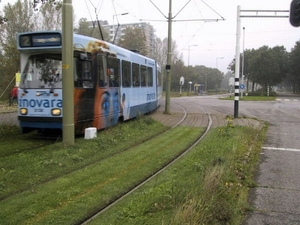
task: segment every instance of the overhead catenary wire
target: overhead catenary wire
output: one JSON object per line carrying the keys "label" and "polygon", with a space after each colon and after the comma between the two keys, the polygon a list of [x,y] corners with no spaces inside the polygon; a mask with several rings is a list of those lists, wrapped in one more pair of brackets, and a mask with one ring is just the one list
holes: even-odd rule
{"label": "overhead catenary wire", "polygon": [[226,19],[222,16],[215,10],[205,2],[202,0],[201,0],[204,4],[214,12],[219,16],[223,19],[221,20],[225,20]]}
{"label": "overhead catenary wire", "polygon": [[[91,0],[89,0],[90,3],[93,7],[95,11],[96,19],[96,21],[93,21],[93,19],[88,6],[87,1],[85,1],[88,11],[90,15],[91,20],[93,25],[93,29],[92,29],[91,34],[91,36],[95,28],[95,24],[97,21],[99,32],[100,30],[100,35],[102,40],[104,40],[104,38],[100,24],[99,19],[98,21],[98,16],[97,9],[94,4],[93,4]],[[98,2],[98,7],[100,3],[101,2]],[[100,8],[99,11],[100,13]]]}

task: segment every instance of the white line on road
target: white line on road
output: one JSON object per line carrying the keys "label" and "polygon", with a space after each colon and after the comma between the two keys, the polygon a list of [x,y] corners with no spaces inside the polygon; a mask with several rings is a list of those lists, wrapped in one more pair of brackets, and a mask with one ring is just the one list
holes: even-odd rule
{"label": "white line on road", "polygon": [[275,99],[278,101],[283,101],[281,100],[288,101],[298,102],[298,100],[296,99],[291,99],[293,100],[287,99]]}
{"label": "white line on road", "polygon": [[262,149],[269,150],[284,151],[289,151],[300,152],[300,149],[288,148],[283,148],[269,147],[262,147]]}

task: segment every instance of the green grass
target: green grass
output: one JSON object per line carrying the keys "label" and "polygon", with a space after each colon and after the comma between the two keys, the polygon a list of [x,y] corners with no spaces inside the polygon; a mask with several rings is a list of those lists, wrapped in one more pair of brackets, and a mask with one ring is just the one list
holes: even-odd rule
{"label": "green grass", "polygon": [[[268,96],[245,96],[245,94],[242,98],[240,95],[239,100],[242,101],[275,101],[276,99],[276,97],[272,96],[266,97]],[[221,98],[219,99],[224,100],[234,100],[234,93],[231,97]]]}
{"label": "green grass", "polygon": [[[170,95],[171,99],[173,97],[177,97],[192,96],[198,96],[198,93],[193,92],[185,91],[182,92],[180,96],[180,92],[179,91],[177,92],[172,91],[171,93],[170,91]],[[219,92],[213,91],[209,91],[204,95],[217,95],[226,93],[228,92],[218,91]],[[166,93],[164,90],[163,95],[165,98]]]}
{"label": "green grass", "polygon": [[[235,127],[229,126],[222,129],[214,129],[210,133],[196,148],[177,163],[172,166],[161,174],[155,179],[147,184],[112,208],[106,211],[89,224],[172,224],[241,224],[245,213],[248,207],[247,200],[249,190],[254,184],[253,175],[255,171],[261,146],[265,136],[266,128],[258,133],[257,130],[246,127]],[[227,129],[225,133],[223,129]]]}

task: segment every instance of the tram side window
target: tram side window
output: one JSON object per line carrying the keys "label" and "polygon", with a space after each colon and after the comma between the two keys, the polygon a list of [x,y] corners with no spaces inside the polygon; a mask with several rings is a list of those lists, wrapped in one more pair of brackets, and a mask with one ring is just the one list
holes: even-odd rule
{"label": "tram side window", "polygon": [[148,82],[148,86],[151,86],[152,88],[153,84],[153,68],[149,67],[147,68]]}
{"label": "tram side window", "polygon": [[75,81],[75,87],[92,88],[93,86],[92,74],[91,69],[92,68],[91,63],[90,61],[85,61],[77,60],[76,65],[76,69],[74,83]]}
{"label": "tram side window", "polygon": [[130,62],[126,61],[123,60],[122,63],[122,83],[123,87],[130,87],[131,85],[131,69]]}
{"label": "tram side window", "polygon": [[140,77],[139,64],[133,63],[132,64],[132,70],[133,86],[135,87],[139,87],[140,85]]}
{"label": "tram side window", "polygon": [[147,87],[147,67],[143,65],[141,67],[141,86],[145,87],[146,85]]}
{"label": "tram side window", "polygon": [[107,66],[107,74],[109,77],[109,86],[112,87],[119,87],[120,81],[120,60],[116,58],[109,57],[108,59]]}
{"label": "tram side window", "polygon": [[97,75],[99,83],[99,87],[105,87],[107,83],[107,78],[105,76],[104,70],[104,66],[106,61],[105,60],[105,56],[98,54],[97,57]]}

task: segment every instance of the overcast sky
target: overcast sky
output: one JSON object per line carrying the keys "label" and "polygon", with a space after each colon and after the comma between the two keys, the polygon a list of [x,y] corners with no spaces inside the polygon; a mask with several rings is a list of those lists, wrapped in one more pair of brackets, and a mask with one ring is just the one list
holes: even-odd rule
{"label": "overcast sky", "polygon": [[[236,46],[237,14],[237,7],[239,4],[242,10],[289,10],[290,6],[291,0],[182,0],[172,0],[172,15],[173,19],[172,28],[172,36],[178,46],[179,53],[182,54],[185,64],[196,65],[203,65],[214,68],[218,67],[222,72],[226,73],[229,64],[235,56]],[[111,24],[117,24],[117,19],[120,24],[136,22],[149,22],[154,28],[157,36],[163,39],[168,36],[168,25],[167,21],[169,9],[169,0],[73,0],[72,2],[77,22],[82,16],[90,20],[95,20],[97,14],[99,20],[106,20]],[[241,39],[240,48],[242,53],[243,45],[245,49],[257,49],[265,45],[272,47],[279,45],[284,47],[289,51],[300,38],[300,28],[292,27],[289,22],[289,18],[241,18]],[[192,20],[219,20],[212,22],[194,21]],[[0,4],[6,4],[9,0],[2,0]],[[122,13],[129,13],[126,15],[113,16]],[[281,13],[277,15],[288,15],[288,13]],[[242,12],[242,16],[247,14]],[[181,20],[186,20],[183,22],[178,22]],[[242,31],[245,26],[245,32]]]}

